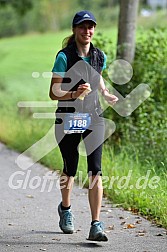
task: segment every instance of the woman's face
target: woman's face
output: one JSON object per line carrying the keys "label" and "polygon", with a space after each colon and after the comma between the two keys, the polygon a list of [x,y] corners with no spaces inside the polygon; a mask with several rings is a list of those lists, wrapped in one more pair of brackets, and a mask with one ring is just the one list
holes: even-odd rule
{"label": "woman's face", "polygon": [[79,44],[85,45],[91,42],[92,36],[93,38],[95,28],[95,24],[93,22],[89,21],[85,21],[75,27],[74,29],[73,27],[73,31],[75,35],[75,38],[76,42],[81,43]]}

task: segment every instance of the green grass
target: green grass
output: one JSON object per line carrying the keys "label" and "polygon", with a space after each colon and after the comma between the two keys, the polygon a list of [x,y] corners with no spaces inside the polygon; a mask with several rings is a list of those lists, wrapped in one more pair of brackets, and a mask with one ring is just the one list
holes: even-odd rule
{"label": "green grass", "polygon": [[[20,101],[50,101],[48,94],[50,83],[50,79],[43,78],[41,74],[44,72],[50,72],[53,65],[56,52],[61,49],[61,45],[62,39],[70,34],[70,30],[53,34],[52,33],[40,35],[41,34],[32,34],[0,40],[0,54],[1,58],[0,73],[0,115],[1,119],[0,130],[0,140],[5,143],[10,147],[21,152],[22,152],[42,138],[47,133],[54,123],[54,119],[33,119],[33,112],[54,112],[56,107],[55,101],[55,107],[49,108],[18,108],[17,103]],[[126,208],[136,209],[141,213],[154,219],[165,227],[167,227],[166,186],[166,174],[162,171],[158,173],[155,167],[147,163],[142,167],[137,156],[129,156],[127,150],[121,148],[121,153],[115,155],[112,149],[105,144],[103,155],[103,176],[109,176],[109,181],[104,183],[105,189],[105,193],[114,203],[119,204]],[[61,156],[58,148],[57,147],[39,161],[54,170],[60,170],[62,166]],[[146,176],[148,169],[150,173],[146,188],[136,188],[136,184],[142,176]],[[81,155],[79,165],[79,170],[83,172],[83,178],[86,177],[86,160]],[[153,176],[159,176],[160,180],[157,185],[157,189],[152,189],[148,186],[149,182]],[[130,170],[132,172],[128,186],[124,188],[121,182],[121,176],[127,176]],[[116,41],[116,29],[104,30],[104,34],[111,37],[114,44]],[[40,72],[40,77],[36,79],[32,78],[32,72]],[[116,178],[113,184],[111,185],[112,176]]]}
{"label": "green grass", "polygon": [[105,157],[103,160],[104,172],[104,176],[111,174],[115,179],[113,183],[111,181],[111,177],[108,183],[106,183],[106,194],[116,203],[120,204],[127,209],[131,208],[132,210],[137,211],[142,214],[148,217],[156,219],[157,223],[162,224],[166,226],[167,222],[167,218],[166,214],[167,212],[166,197],[166,176],[165,169],[160,172],[156,171],[156,167],[148,163],[147,162],[144,166],[140,164],[140,161],[137,156],[135,157],[130,157],[127,151],[122,147],[120,155],[114,155],[114,152],[108,148],[105,151]]}

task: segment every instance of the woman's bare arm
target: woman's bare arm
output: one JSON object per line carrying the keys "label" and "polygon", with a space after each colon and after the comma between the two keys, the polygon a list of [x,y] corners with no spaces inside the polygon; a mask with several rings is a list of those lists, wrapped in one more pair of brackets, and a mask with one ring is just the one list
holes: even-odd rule
{"label": "woman's bare arm", "polygon": [[106,88],[102,75],[100,77],[99,90],[105,99],[109,104],[113,105],[118,101],[118,97],[117,97],[114,95],[110,94],[109,90]]}
{"label": "woman's bare arm", "polygon": [[65,91],[61,89],[61,86],[63,79],[62,77],[54,73],[53,74],[51,81],[49,95],[52,100],[66,100],[77,99],[86,89],[87,91],[87,83],[80,85],[76,91]]}

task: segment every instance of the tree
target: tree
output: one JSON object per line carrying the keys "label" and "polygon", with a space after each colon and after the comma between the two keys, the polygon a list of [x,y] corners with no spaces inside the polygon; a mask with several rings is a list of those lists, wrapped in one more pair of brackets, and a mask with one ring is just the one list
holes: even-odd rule
{"label": "tree", "polygon": [[139,2],[139,0],[120,0],[120,11],[119,16],[118,33],[117,52],[117,58],[119,58],[124,59],[130,63],[133,62],[135,51],[135,35],[136,25],[137,13]]}
{"label": "tree", "polygon": [[18,14],[22,16],[23,15],[29,10],[33,7],[33,3],[32,0],[23,0],[25,1],[19,0],[0,0],[0,6],[2,7],[6,7],[4,6],[10,5],[15,9]]}

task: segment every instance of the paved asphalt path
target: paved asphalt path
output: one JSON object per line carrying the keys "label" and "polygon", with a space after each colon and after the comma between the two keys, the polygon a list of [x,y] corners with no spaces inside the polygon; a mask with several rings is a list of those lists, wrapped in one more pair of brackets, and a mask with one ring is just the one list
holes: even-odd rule
{"label": "paved asphalt path", "polygon": [[[61,200],[59,188],[57,189],[58,178],[47,180],[46,187],[43,178],[50,170],[40,164],[36,164],[29,170],[22,171],[15,162],[19,154],[6,148],[4,144],[0,144],[0,187],[1,191],[0,204],[0,252],[36,252],[45,251],[49,252],[80,251],[97,251],[132,252],[163,252],[167,251],[167,241],[166,230],[155,226],[148,221],[141,217],[119,208],[114,207],[104,198],[103,203],[101,216],[101,220],[105,223],[105,227],[109,240],[108,242],[93,242],[86,240],[89,231],[91,219],[90,218],[86,189],[80,189],[78,185],[74,185],[72,200],[72,209],[75,216],[75,234],[63,234],[59,228],[58,223],[59,220],[57,210],[57,206]],[[12,189],[11,186],[21,187],[17,189]],[[39,187],[32,190],[32,186]],[[133,227],[134,224],[134,228],[126,228]]]}

